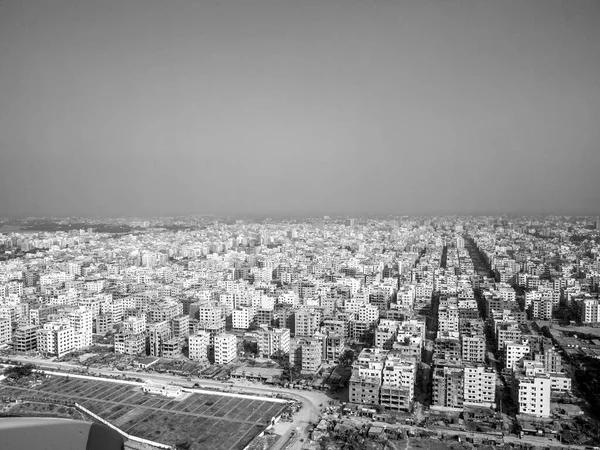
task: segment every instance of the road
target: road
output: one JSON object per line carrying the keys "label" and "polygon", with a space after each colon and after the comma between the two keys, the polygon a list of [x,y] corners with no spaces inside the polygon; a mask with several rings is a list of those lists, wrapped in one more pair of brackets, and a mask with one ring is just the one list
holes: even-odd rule
{"label": "road", "polygon": [[[301,391],[277,387],[259,385],[243,380],[232,380],[226,383],[192,377],[190,381],[179,376],[130,371],[122,371],[111,369],[90,368],[87,372],[88,375],[94,375],[114,377],[120,375],[171,384],[186,386],[197,383],[200,388],[215,388],[227,392],[254,394],[265,396],[276,394],[281,394],[301,402],[302,407],[298,413],[293,416],[292,422],[285,424],[289,426],[279,426],[284,430],[282,437],[273,445],[272,450],[298,450],[308,438],[308,429],[311,424],[317,424],[321,414],[321,407],[327,405],[330,398],[322,392],[314,391]],[[8,360],[34,364],[43,369],[51,369],[61,371],[75,370],[81,372],[82,366],[46,360],[44,359],[25,356],[11,356],[3,358]],[[291,440],[294,429],[297,434]]]}

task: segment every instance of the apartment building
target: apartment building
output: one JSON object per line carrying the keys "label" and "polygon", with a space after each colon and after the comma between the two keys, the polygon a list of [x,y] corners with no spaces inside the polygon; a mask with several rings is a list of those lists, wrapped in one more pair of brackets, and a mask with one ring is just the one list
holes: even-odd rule
{"label": "apartment building", "polygon": [[510,369],[514,369],[519,361],[531,354],[531,347],[528,341],[524,340],[518,341],[511,341],[505,342],[504,352],[504,356],[505,368]]}
{"label": "apartment building", "polygon": [[253,318],[254,314],[253,308],[249,307],[239,307],[232,311],[232,329],[244,330],[248,328]]}
{"label": "apartment building", "polygon": [[393,351],[388,354],[382,372],[382,383],[380,393],[380,404],[384,409],[394,411],[407,410],[411,409],[414,396],[414,389],[417,370],[417,364],[415,360],[411,358],[405,358],[399,354]]}
{"label": "apartment building", "polygon": [[126,331],[122,333],[115,333],[114,338],[114,349],[115,353],[131,355],[138,355],[145,354],[146,348],[146,336],[144,332],[140,333],[134,333],[130,331]]}
{"label": "apartment building", "polygon": [[541,363],[545,371],[551,373],[559,373],[563,372],[562,357],[558,351],[558,350],[553,347],[547,347],[549,348],[544,348],[542,352],[539,352],[534,355],[534,360]]}
{"label": "apartment building", "polygon": [[520,414],[526,414],[538,417],[546,418],[550,416],[551,382],[550,374],[539,373],[530,377],[515,378],[515,388],[512,392],[516,392],[518,409]]}
{"label": "apartment building", "polygon": [[184,341],[189,335],[189,325],[190,319],[189,315],[181,314],[171,319],[170,323],[171,325],[171,332],[172,336],[180,340],[180,341]]}
{"label": "apartment building", "polygon": [[512,322],[510,323],[500,323],[496,330],[496,338],[497,348],[500,349],[504,348],[505,343],[510,341],[515,342],[519,340],[522,335],[522,331],[517,323]]}
{"label": "apartment building", "polygon": [[375,330],[374,345],[375,347],[387,350],[391,350],[397,335],[397,322],[385,319],[381,319],[379,324]]}
{"label": "apartment building", "polygon": [[290,365],[300,368],[303,372],[315,372],[320,368],[323,355],[323,335],[311,338],[297,337],[290,340],[289,361]]}
{"label": "apartment building", "polygon": [[496,378],[496,373],[494,369],[483,365],[467,364],[464,368],[464,385],[463,404],[466,406],[479,406],[489,408],[495,408]]}
{"label": "apartment building", "polygon": [[459,329],[459,311],[457,305],[449,305],[439,309],[438,314],[438,331],[445,332],[454,332],[458,333]]}
{"label": "apartment building", "polygon": [[36,333],[37,343],[37,350],[42,353],[48,355],[52,355],[57,357],[61,357],[75,349],[74,334],[74,330],[67,322],[49,322],[44,325],[42,329],[38,329]]}
{"label": "apartment building", "polygon": [[0,318],[0,344],[8,343],[11,339],[11,333],[12,331],[11,322],[10,318],[9,318],[3,317],[5,318]]}
{"label": "apartment building", "polygon": [[575,308],[579,316],[580,322],[584,324],[593,324],[600,323],[600,301],[597,299],[583,299],[575,301]]}
{"label": "apartment building", "polygon": [[443,407],[462,408],[464,401],[464,371],[463,367],[442,365],[435,365],[433,373],[432,400],[432,405]]}
{"label": "apartment building", "polygon": [[482,335],[475,336],[461,335],[462,358],[464,362],[465,361],[477,363],[481,363],[485,362],[486,356],[486,346],[485,337]]}
{"label": "apartment building", "polygon": [[202,362],[208,362],[208,350],[210,337],[210,333],[200,330],[194,334],[189,336],[189,344],[188,348],[189,352],[189,358],[192,360]]}
{"label": "apartment building", "polygon": [[21,326],[16,329],[13,335],[14,341],[14,349],[16,353],[26,353],[37,349],[37,333],[38,327],[34,325],[24,325],[26,326]]}
{"label": "apartment building", "polygon": [[295,335],[308,337],[313,336],[318,329],[322,316],[320,311],[312,308],[302,308],[296,311],[295,318]]}
{"label": "apartment building", "polygon": [[92,311],[83,307],[68,314],[69,325],[73,328],[73,344],[75,349],[82,349],[91,346],[92,344],[93,324]]}
{"label": "apartment building", "polygon": [[324,343],[323,360],[331,364],[337,363],[344,350],[345,346],[345,339],[343,335],[338,333],[330,333],[325,336]]}
{"label": "apartment building", "polygon": [[461,343],[458,331],[449,332],[449,331],[444,332],[438,331],[436,339],[434,343],[434,352],[436,356],[451,361],[456,361],[461,359],[462,355]]}
{"label": "apartment building", "polygon": [[302,371],[307,372],[317,372],[321,366],[322,360],[322,342],[317,339],[311,339],[301,346],[302,364]]}
{"label": "apartment building", "polygon": [[214,358],[215,364],[227,364],[233,361],[237,356],[237,339],[235,335],[226,333],[222,333],[214,337]]}
{"label": "apartment building", "polygon": [[281,359],[290,352],[290,330],[286,328],[274,328],[263,326],[258,330],[256,331],[257,339],[258,352],[261,357]]}
{"label": "apartment building", "polygon": [[376,377],[369,377],[363,378],[357,374],[353,373],[350,380],[349,393],[349,402],[364,405],[372,405],[374,406],[379,404],[381,384],[381,379]]}
{"label": "apartment building", "polygon": [[147,329],[148,355],[156,357],[163,357],[163,343],[172,338],[170,323],[169,319],[164,321],[148,324]]}

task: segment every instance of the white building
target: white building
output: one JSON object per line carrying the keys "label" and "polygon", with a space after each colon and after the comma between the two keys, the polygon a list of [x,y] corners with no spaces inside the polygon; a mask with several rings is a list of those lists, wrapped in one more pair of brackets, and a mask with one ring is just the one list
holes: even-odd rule
{"label": "white building", "polygon": [[177,397],[182,392],[182,388],[179,386],[165,385],[147,381],[142,387],[142,391],[146,393],[157,395],[161,395],[172,398]]}
{"label": "white building", "polygon": [[513,341],[505,342],[505,368],[510,369],[515,368],[517,362],[523,358],[530,353],[530,345],[526,342],[521,343]]}
{"label": "white building", "polygon": [[143,333],[146,329],[146,315],[141,315],[139,316],[130,316],[126,318],[123,322],[124,330],[130,331],[131,333],[136,334]]}
{"label": "white building", "polygon": [[242,329],[244,330],[248,328],[253,317],[253,312],[252,308],[248,307],[241,307],[233,310],[232,313],[232,327],[235,329]]}
{"label": "white building", "polygon": [[189,358],[192,360],[204,362],[208,361],[208,349],[210,337],[210,333],[205,331],[200,330],[194,335],[189,336]]}
{"label": "white building", "polygon": [[385,361],[382,374],[382,378],[383,384],[396,388],[403,387],[407,388],[411,400],[414,398],[414,387],[417,368],[414,359],[409,359],[394,355],[389,355]]}
{"label": "white building", "polygon": [[3,317],[5,318],[0,318],[0,344],[3,344],[10,341],[11,339],[11,319],[9,318]]}
{"label": "white building", "polygon": [[47,322],[42,329],[37,329],[37,350],[42,353],[55,356],[60,357],[74,350],[74,330],[69,324],[62,322]]}
{"label": "white building", "polygon": [[459,311],[457,306],[453,305],[449,305],[444,308],[440,308],[438,312],[438,331],[459,332]]}
{"label": "white building", "polygon": [[554,392],[570,392],[572,383],[570,378],[565,374],[563,373],[549,373],[551,380],[551,390]]}
{"label": "white building", "polygon": [[580,321],[583,323],[600,323],[600,302],[596,299],[585,299],[578,301],[578,305],[580,314]]}
{"label": "white building", "polygon": [[275,357],[279,358],[289,353],[290,349],[290,330],[286,328],[270,328],[264,327],[257,331],[258,339],[257,338],[258,353],[263,357],[272,358],[270,357]]}
{"label": "white building", "polygon": [[544,417],[546,418],[550,416],[551,380],[549,374],[536,374],[535,376],[522,378],[517,380],[518,386],[518,403],[519,413],[523,414],[527,414],[539,417]]}
{"label": "white building", "polygon": [[84,308],[79,308],[78,310],[71,312],[68,316],[70,325],[73,329],[73,344],[75,349],[82,349],[92,345],[93,319],[91,310]]}
{"label": "white building", "polygon": [[370,304],[362,305],[358,308],[358,320],[362,322],[375,323],[378,321],[380,312],[378,307]]}
{"label": "white building", "polygon": [[237,354],[237,341],[236,336],[231,334],[226,333],[222,333],[214,337],[215,338],[214,359],[216,364],[228,364],[236,358]]}
{"label": "white building", "polygon": [[467,365],[464,369],[464,405],[482,406],[491,408],[495,407],[496,373],[494,369],[483,366],[471,366]]}

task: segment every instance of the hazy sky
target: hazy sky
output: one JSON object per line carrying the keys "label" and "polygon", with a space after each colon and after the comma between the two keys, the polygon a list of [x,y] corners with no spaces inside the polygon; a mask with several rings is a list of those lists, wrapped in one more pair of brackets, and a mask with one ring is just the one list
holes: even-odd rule
{"label": "hazy sky", "polygon": [[5,0],[0,2],[0,215],[100,214],[376,212],[405,214],[438,212],[503,213],[600,213],[600,0],[551,0],[336,0],[189,0]]}

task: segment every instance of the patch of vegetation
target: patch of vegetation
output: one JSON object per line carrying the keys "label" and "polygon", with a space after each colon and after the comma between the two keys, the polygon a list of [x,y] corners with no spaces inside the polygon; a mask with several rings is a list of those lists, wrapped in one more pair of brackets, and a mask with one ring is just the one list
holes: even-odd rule
{"label": "patch of vegetation", "polygon": [[345,367],[350,367],[354,361],[355,359],[355,353],[353,350],[349,349],[343,352],[340,356],[339,360],[339,364]]}
{"label": "patch of vegetation", "polygon": [[21,378],[30,376],[35,368],[34,364],[23,364],[25,365],[9,367],[4,370],[4,374],[8,379],[17,380],[21,379]]}

